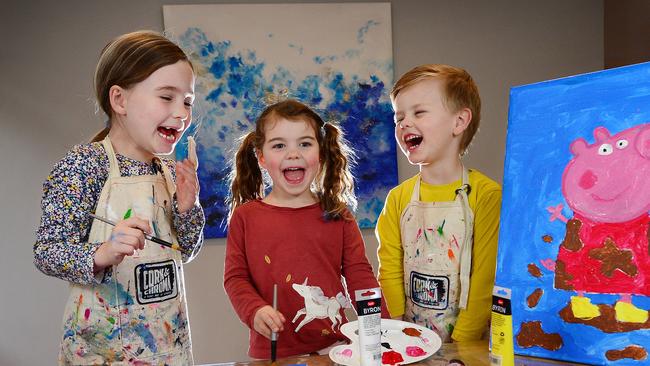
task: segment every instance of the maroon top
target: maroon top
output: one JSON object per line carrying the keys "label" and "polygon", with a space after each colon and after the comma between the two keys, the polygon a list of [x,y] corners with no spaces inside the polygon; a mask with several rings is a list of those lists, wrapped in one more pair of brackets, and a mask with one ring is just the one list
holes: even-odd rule
{"label": "maroon top", "polygon": [[[274,284],[278,285],[278,309],[285,317],[284,331],[278,334],[277,351],[278,358],[318,351],[346,338],[339,330],[341,324],[347,322],[343,309],[346,304],[346,291],[340,276],[345,277],[349,294],[354,298],[354,290],[379,287],[371,266],[366,258],[364,243],[356,222],[352,220],[325,221],[319,203],[299,208],[288,208],[269,205],[260,201],[252,201],[236,208],[229,224],[225,264],[224,287],[238,316],[250,329],[250,343],[249,356],[256,358],[270,358],[270,341],[252,329],[255,313],[261,306],[272,305]],[[388,312],[382,303],[383,316],[387,316]]]}

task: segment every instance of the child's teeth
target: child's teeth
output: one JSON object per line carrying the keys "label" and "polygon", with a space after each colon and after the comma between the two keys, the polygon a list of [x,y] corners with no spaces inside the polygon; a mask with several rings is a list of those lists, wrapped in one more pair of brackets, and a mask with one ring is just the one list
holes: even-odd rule
{"label": "child's teeth", "polygon": [[169,141],[174,141],[174,136],[172,135],[166,135],[162,133],[158,132],[159,136],[168,140]]}

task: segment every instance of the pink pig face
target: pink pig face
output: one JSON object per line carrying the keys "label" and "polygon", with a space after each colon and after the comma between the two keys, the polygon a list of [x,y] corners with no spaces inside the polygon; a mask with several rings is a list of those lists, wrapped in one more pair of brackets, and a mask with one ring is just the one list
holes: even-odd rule
{"label": "pink pig face", "polygon": [[590,146],[583,138],[578,138],[571,144],[570,149],[574,156],[565,169],[562,180],[563,195],[573,211],[597,222],[615,223],[628,221],[648,213],[650,206],[650,122],[625,130],[613,136],[603,127],[594,129],[595,143]]}

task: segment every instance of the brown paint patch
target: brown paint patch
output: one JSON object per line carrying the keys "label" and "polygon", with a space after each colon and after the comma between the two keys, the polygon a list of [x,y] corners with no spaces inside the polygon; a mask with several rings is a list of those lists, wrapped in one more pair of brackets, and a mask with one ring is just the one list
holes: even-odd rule
{"label": "brown paint patch", "polygon": [[541,326],[541,321],[534,321],[530,322],[521,322],[521,329],[519,333],[516,337],[518,345],[524,348],[530,348],[534,346],[538,346],[548,350],[554,351],[560,349],[563,345],[563,341],[561,337],[558,333],[545,333]]}
{"label": "brown paint patch", "polygon": [[331,334],[331,332],[327,329],[322,329],[321,332],[321,336],[327,336]]}
{"label": "brown paint patch", "polygon": [[553,239],[554,238],[550,235],[544,235],[543,237],[542,235],[542,240],[546,243],[552,243]]}
{"label": "brown paint patch", "polygon": [[606,355],[607,359],[611,361],[615,361],[628,358],[635,360],[645,360],[647,357],[647,353],[646,349],[640,346],[632,345],[620,350],[608,350],[605,355]]}
{"label": "brown paint patch", "polygon": [[528,272],[534,277],[538,278],[542,276],[542,272],[541,271],[537,265],[533,263],[529,263],[527,267],[528,268]]}
{"label": "brown paint patch", "polygon": [[419,337],[421,334],[421,332],[415,328],[413,328],[407,327],[402,330],[403,333],[410,336],[415,337]]}
{"label": "brown paint patch", "polygon": [[541,297],[542,296],[544,291],[540,288],[536,288],[527,298],[527,304],[529,308],[533,308],[537,306]]}
{"label": "brown paint patch", "polygon": [[570,282],[573,278],[573,276],[566,272],[566,267],[563,261],[557,259],[555,267],[555,288],[560,289],[569,290],[573,290],[574,286]]}
{"label": "brown paint patch", "polygon": [[613,276],[613,272],[617,269],[632,277],[636,276],[638,270],[636,266],[632,261],[633,255],[632,251],[628,250],[619,249],[611,239],[607,237],[602,248],[595,248],[589,251],[589,257],[598,260],[602,262],[601,271],[606,277],[610,278]]}
{"label": "brown paint patch", "polygon": [[641,329],[650,329],[650,318],[644,323],[634,323],[620,322],[616,319],[614,305],[598,304],[600,316],[589,319],[581,319],[574,317],[570,303],[560,311],[559,315],[565,322],[570,323],[585,324],[601,330],[606,333],[617,333],[628,332]]}
{"label": "brown paint patch", "polygon": [[579,237],[579,233],[582,223],[576,219],[572,219],[567,222],[566,227],[566,232],[565,237],[561,245],[565,248],[570,251],[575,252],[579,251],[584,245]]}

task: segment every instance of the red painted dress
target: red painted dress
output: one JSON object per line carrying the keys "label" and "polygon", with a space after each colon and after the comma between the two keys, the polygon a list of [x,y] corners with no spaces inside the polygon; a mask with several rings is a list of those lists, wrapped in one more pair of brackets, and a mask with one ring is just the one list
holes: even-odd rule
{"label": "red painted dress", "polygon": [[631,220],[619,223],[598,223],[576,213],[573,219],[568,221],[565,238],[560,246],[556,264],[555,287],[560,289],[598,293],[625,294],[650,295],[650,262],[648,232],[650,217],[646,214]]}

